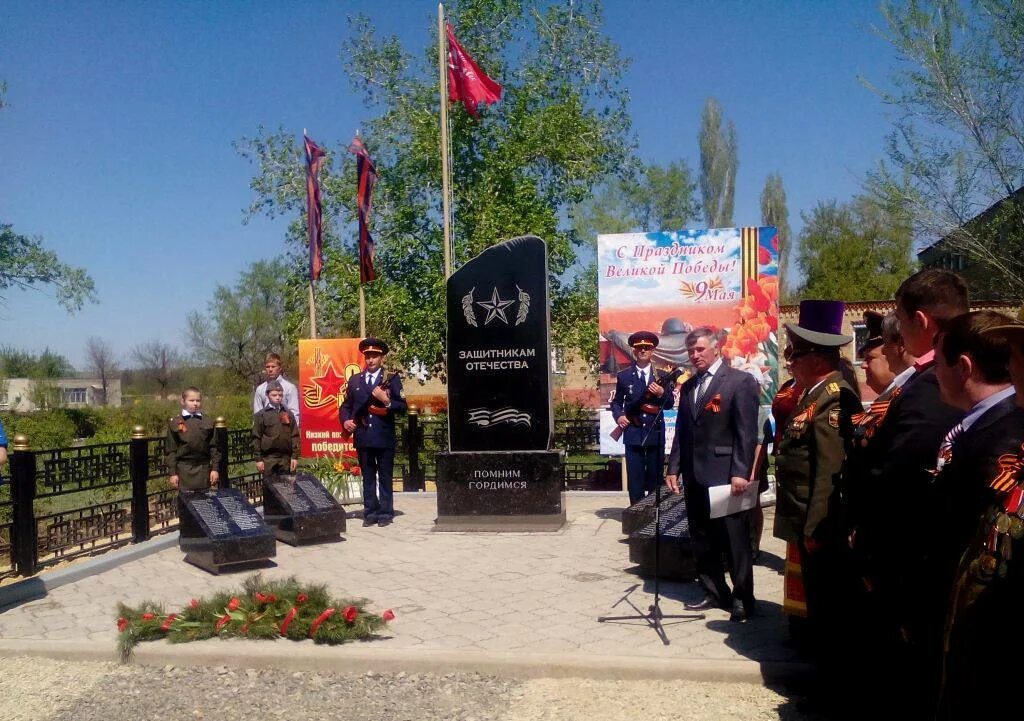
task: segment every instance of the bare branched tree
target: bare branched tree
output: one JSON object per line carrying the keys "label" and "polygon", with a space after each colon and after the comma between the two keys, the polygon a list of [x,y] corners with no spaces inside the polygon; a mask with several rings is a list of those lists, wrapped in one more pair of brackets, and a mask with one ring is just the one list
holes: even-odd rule
{"label": "bare branched tree", "polygon": [[102,405],[106,405],[108,401],[108,390],[110,381],[118,374],[118,364],[114,353],[110,345],[103,339],[96,337],[90,337],[86,344],[86,361],[88,370],[100,379],[102,391]]}
{"label": "bare branched tree", "polygon": [[167,397],[170,383],[180,368],[183,358],[181,353],[174,347],[167,343],[158,340],[154,340],[134,346],[130,354],[132,359],[146,376],[156,382],[159,387],[162,400]]}

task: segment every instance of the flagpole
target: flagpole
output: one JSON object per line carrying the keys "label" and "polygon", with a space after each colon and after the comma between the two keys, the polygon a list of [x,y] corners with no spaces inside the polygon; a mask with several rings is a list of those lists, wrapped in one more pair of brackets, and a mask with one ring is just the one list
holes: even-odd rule
{"label": "flagpole", "polygon": [[444,258],[444,272],[446,280],[452,273],[452,260],[450,208],[450,175],[448,125],[447,49],[447,36],[445,25],[443,4],[439,3],[438,10],[440,101],[440,146],[442,166],[442,186]]}
{"label": "flagpole", "polygon": [[365,299],[364,286],[360,283],[359,290],[360,327],[360,337],[366,338]]}
{"label": "flagpole", "polygon": [[[317,339],[317,333],[315,315],[315,308],[314,283],[311,275],[308,285],[309,315],[310,313],[310,335],[311,339]],[[303,128],[303,135],[304,141],[307,136],[307,129]],[[307,216],[307,224],[312,223],[312,218]]]}

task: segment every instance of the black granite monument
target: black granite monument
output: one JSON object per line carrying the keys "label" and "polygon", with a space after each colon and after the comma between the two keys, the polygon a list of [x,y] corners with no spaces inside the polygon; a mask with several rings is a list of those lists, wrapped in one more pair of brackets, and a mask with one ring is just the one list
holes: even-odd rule
{"label": "black granite monument", "polygon": [[449,451],[437,454],[438,515],[435,531],[556,530],[566,522],[562,491],[562,453],[552,449],[553,415],[551,396],[548,279],[546,245],[539,237],[525,236],[493,245],[457,271],[447,280]]}
{"label": "black granite monument", "polygon": [[179,547],[186,555],[184,560],[214,574],[235,568],[252,566],[276,556],[276,543],[273,532],[239,489],[229,488],[206,492],[185,492],[180,495],[180,507]]}
{"label": "black granite monument", "polygon": [[273,529],[277,539],[292,545],[340,540],[340,534],[346,530],[345,512],[330,492],[326,490],[318,479],[307,474],[273,476],[264,480],[264,517],[268,525]]}

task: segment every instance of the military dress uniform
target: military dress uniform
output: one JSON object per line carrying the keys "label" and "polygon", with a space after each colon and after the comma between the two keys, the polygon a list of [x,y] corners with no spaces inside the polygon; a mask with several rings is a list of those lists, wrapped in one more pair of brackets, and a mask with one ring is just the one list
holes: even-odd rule
{"label": "military dress uniform", "polygon": [[[664,412],[647,413],[640,408],[649,383],[656,381],[653,364],[641,369],[634,364],[617,374],[616,387],[610,409],[616,422],[624,413],[633,421],[624,430],[622,438],[625,448],[627,482],[630,504],[636,503],[649,493],[653,493],[663,479],[665,434]],[[663,395],[655,401],[663,409],[671,408],[674,403],[672,387],[664,388]]]}
{"label": "military dress uniform", "polygon": [[987,483],[995,496],[981,518],[974,536],[957,569],[945,628],[944,665],[938,717],[943,720],[1010,718],[1015,704],[1019,706],[1019,696],[1013,684],[1020,666],[1021,646],[1020,626],[1024,616],[1024,461],[1023,445],[1016,453],[1000,456],[995,474]]}
{"label": "military dress uniform", "polygon": [[[339,409],[339,416],[342,427],[348,419],[355,421],[354,442],[361,469],[363,486],[364,524],[376,522],[383,524],[390,523],[394,516],[393,499],[393,468],[396,440],[396,414],[408,410],[401,381],[397,373],[390,374],[380,367],[371,379],[365,370],[351,376],[348,381],[345,399]],[[387,351],[387,345],[376,339],[365,339],[360,344],[360,351],[379,350]],[[384,387],[388,392],[391,404],[383,407],[372,395],[373,388]],[[368,412],[371,405],[378,413]]]}
{"label": "military dress uniform", "polygon": [[254,415],[254,420],[252,432],[253,448],[265,465],[264,470],[264,477],[289,473],[291,460],[300,454],[300,437],[297,420],[292,412],[286,408],[270,405]]}
{"label": "military dress uniform", "polygon": [[179,479],[179,489],[185,491],[205,490],[210,484],[209,479],[211,470],[217,470],[220,462],[220,453],[214,441],[214,426],[213,421],[201,413],[192,414],[184,412],[168,421],[165,445],[165,460],[169,475],[177,475]]}

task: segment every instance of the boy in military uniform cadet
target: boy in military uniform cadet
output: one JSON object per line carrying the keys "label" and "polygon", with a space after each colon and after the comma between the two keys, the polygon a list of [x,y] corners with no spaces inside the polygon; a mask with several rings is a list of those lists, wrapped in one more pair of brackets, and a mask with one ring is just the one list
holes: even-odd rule
{"label": "boy in military uniform cadet", "polygon": [[253,448],[260,457],[256,464],[258,470],[266,478],[280,474],[294,473],[297,468],[300,444],[300,439],[297,420],[292,412],[283,406],[284,390],[279,381],[273,380],[268,382],[266,389],[268,403],[264,409],[254,415],[253,430]]}
{"label": "boy in military uniform cadet", "polygon": [[170,476],[169,481],[172,486],[182,491],[200,491],[216,484],[219,478],[217,469],[220,461],[220,453],[214,441],[214,422],[202,413],[202,395],[198,388],[188,387],[182,393],[182,409],[180,414],[170,419],[167,428],[165,447],[165,459]]}
{"label": "boy in military uniform cadet", "polygon": [[406,411],[407,405],[402,393],[402,383],[397,373],[386,375],[382,369],[383,359],[389,349],[384,341],[372,337],[363,339],[359,344],[359,350],[364,356],[365,369],[349,377],[345,399],[339,408],[339,417],[344,430],[353,434],[363,479],[364,526],[376,525],[384,527],[392,523],[394,515],[393,502],[393,464],[395,452],[395,414]]}
{"label": "boy in military uniform cadet", "polygon": [[[818,641],[828,640],[828,634],[840,631],[845,616],[850,580],[847,574],[846,535],[840,497],[840,473],[852,436],[852,416],[861,410],[860,399],[840,373],[840,348],[854,339],[841,333],[844,304],[838,301],[801,301],[798,324],[785,324],[792,347],[788,358],[795,383],[804,390],[784,425],[776,456],[777,497],[774,535],[790,544],[786,558],[798,559],[805,599],[785,599],[784,610],[798,610],[795,616],[806,615]],[[787,568],[787,592],[791,587],[792,568]]]}
{"label": "boy in military uniform cadet", "polygon": [[[1019,446],[1016,451],[999,456],[994,467],[978,473],[974,479],[983,483],[991,495],[987,506],[981,514],[973,536],[957,567],[945,625],[944,664],[938,718],[944,721],[957,719],[1012,717],[1019,697],[1012,685],[1020,663],[1021,636],[1019,630],[1024,610],[1024,447]],[[1009,366],[1017,406],[1024,407],[1024,314],[1023,310],[1017,321],[985,328],[981,335],[1008,342],[1011,354]],[[1014,419],[1003,424],[1008,435],[1021,433],[1020,420]],[[954,446],[951,465],[957,463],[957,450]]]}
{"label": "boy in military uniform cadet", "polygon": [[[618,428],[622,429],[622,437],[625,448],[628,493],[631,505],[653,492],[662,480],[664,460],[665,430],[663,410],[672,407],[675,399],[671,391],[657,384],[651,359],[659,340],[657,335],[648,331],[638,331],[628,338],[635,360],[634,364],[618,373],[615,392],[610,407]],[[654,400],[644,404],[645,395]]]}

